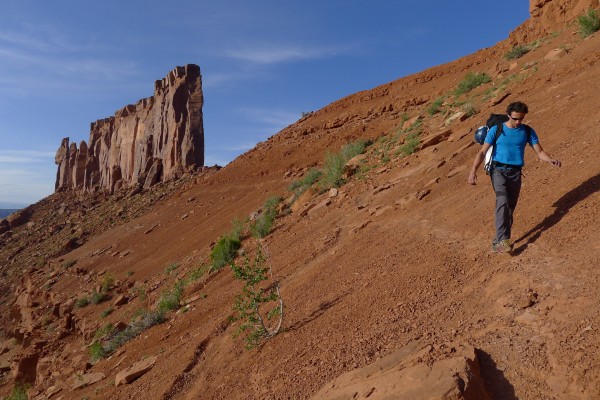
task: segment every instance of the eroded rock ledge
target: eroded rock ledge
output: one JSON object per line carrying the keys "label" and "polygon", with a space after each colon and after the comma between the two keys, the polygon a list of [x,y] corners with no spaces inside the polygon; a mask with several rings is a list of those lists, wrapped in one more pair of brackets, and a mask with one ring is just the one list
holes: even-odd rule
{"label": "eroded rock ledge", "polygon": [[202,107],[203,97],[200,68],[196,65],[190,64],[183,67],[177,67],[164,78],[155,82],[154,96],[139,101],[134,105],[128,105],[117,111],[113,117],[99,120],[91,124],[89,143],[82,141],[77,149],[76,143],[69,143],[69,138],[64,138],[56,154],[55,162],[58,166],[57,176],[55,186],[55,191],[78,190],[93,192],[104,190],[112,193],[120,188],[135,187],[149,187],[157,183],[179,177],[185,172],[202,167],[204,163],[204,137]]}

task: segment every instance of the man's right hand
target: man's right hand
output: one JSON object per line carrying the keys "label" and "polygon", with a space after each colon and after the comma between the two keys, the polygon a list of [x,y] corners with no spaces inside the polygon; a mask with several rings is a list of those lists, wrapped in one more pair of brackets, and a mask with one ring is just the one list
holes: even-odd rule
{"label": "man's right hand", "polygon": [[468,183],[472,185],[476,185],[477,183],[477,176],[476,171],[472,171],[474,170],[470,171],[468,179]]}

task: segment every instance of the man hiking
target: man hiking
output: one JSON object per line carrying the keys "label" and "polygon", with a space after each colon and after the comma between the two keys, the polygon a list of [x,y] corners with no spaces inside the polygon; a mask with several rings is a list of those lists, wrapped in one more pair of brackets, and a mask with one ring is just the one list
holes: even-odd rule
{"label": "man hiking", "polygon": [[508,120],[501,125],[501,134],[496,138],[496,133],[499,126],[494,126],[490,128],[480,149],[476,155],[468,179],[468,183],[474,186],[477,182],[477,171],[490,147],[494,146],[492,154],[490,175],[493,188],[496,194],[495,219],[496,235],[492,243],[492,251],[500,253],[509,253],[514,248],[510,241],[513,216],[517,203],[521,186],[521,170],[524,164],[524,151],[527,143],[532,146],[540,160],[547,162],[556,167],[560,167],[562,163],[545,152],[539,142],[538,136],[533,129],[522,123],[529,109],[525,103],[519,101],[509,104],[506,111]]}

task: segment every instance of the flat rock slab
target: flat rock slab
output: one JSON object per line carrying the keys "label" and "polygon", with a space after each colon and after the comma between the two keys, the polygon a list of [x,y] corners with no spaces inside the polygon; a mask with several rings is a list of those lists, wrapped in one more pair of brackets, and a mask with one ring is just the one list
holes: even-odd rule
{"label": "flat rock slab", "polygon": [[458,400],[462,399],[471,400],[486,400],[490,399],[484,388],[474,347],[462,348],[460,352],[455,353],[452,358],[443,359],[429,365],[421,360],[430,352],[431,346],[424,346],[417,343],[411,343],[392,354],[377,361],[369,366],[343,374],[328,384],[311,399],[316,400],[367,399],[424,400]]}
{"label": "flat rock slab", "polygon": [[75,381],[73,387],[74,390],[86,387],[96,383],[106,378],[105,373],[97,372],[95,373],[91,373],[80,376],[75,377]]}
{"label": "flat rock slab", "polygon": [[118,373],[115,378],[115,386],[119,387],[118,386],[130,383],[137,379],[152,369],[157,361],[157,357],[154,356],[138,362],[129,368]]}

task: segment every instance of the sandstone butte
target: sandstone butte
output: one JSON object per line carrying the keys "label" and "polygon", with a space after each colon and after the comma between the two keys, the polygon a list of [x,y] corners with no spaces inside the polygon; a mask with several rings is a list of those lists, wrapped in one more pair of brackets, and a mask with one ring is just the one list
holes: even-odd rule
{"label": "sandstone butte", "polygon": [[134,105],[128,105],[117,111],[113,117],[99,120],[91,124],[89,143],[82,141],[77,149],[76,143],[69,143],[69,138],[64,138],[56,154],[55,162],[58,166],[57,177],[55,187],[55,191],[76,190],[92,192],[103,190],[113,193],[121,188],[139,186],[147,189],[157,183],[167,181],[181,176],[184,172],[188,172],[202,167],[204,162],[204,137],[202,112],[203,100],[200,66],[190,64],[183,67],[177,67],[164,78],[155,82],[154,95],[141,100]]}
{"label": "sandstone butte", "polygon": [[[598,0],[531,0],[529,19],[500,43],[457,60],[348,96],[305,116],[222,168],[203,168],[179,172],[136,194],[133,170],[120,163],[122,184],[110,176],[108,162],[97,192],[63,189],[0,222],[0,397],[9,395],[18,381],[28,383],[30,399],[387,399],[522,399],[591,400],[600,398],[600,185],[599,132],[600,32],[582,39],[575,19],[590,7],[599,9]],[[527,149],[524,183],[515,221],[515,252],[512,257],[490,254],[493,195],[483,173],[477,186],[466,185],[467,174],[477,148],[471,134],[493,112],[501,112],[513,100],[525,100],[531,108],[526,121],[538,131],[544,148],[564,163],[560,170],[537,161]],[[241,323],[232,321],[232,306],[243,287],[227,267],[209,272],[211,250],[220,237],[232,231],[232,221],[260,218],[262,205],[273,194],[284,198],[273,228],[263,241],[285,304],[283,330],[249,351],[241,337],[233,337]],[[296,197],[288,188],[313,168],[322,167],[325,154],[359,138],[373,141],[364,153],[346,165],[346,184],[326,192],[313,188]],[[453,91],[468,72],[486,72],[493,80],[455,99]],[[165,295],[176,293],[181,288],[179,301],[160,324],[155,312]],[[236,265],[255,253],[256,242],[245,232]],[[419,141],[412,155],[401,154],[409,130],[419,126]],[[516,45],[531,45],[529,53],[509,61],[504,56]],[[442,95],[448,96],[441,113],[427,112]],[[469,117],[461,103],[469,101],[478,111]],[[116,344],[121,344],[100,357],[97,347]]]}

